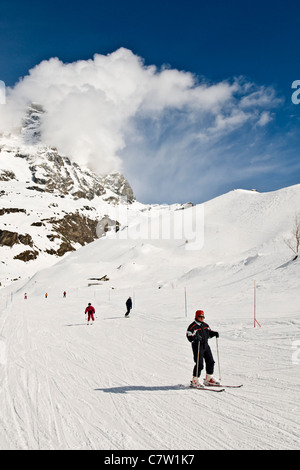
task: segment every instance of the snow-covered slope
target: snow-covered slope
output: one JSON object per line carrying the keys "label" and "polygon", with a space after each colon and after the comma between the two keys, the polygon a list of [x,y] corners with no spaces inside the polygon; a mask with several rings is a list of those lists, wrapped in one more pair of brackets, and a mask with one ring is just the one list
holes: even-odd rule
{"label": "snow-covered slope", "polygon": [[[1,291],[0,335],[2,347],[0,414],[1,428],[0,445],[1,449],[159,449],[163,450],[228,449],[297,449],[299,444],[299,325],[299,260],[291,261],[293,256],[282,239],[291,233],[295,214],[300,206],[300,185],[263,194],[239,189],[201,205],[178,210],[178,206],[141,208],[127,220],[127,228],[95,241],[68,255],[54,266],[40,271],[27,282],[20,281]],[[210,341],[216,362],[215,374],[226,384],[244,383],[243,389],[227,389],[221,394],[181,388],[178,384],[189,384],[193,366],[191,347],[185,337],[186,329],[198,308],[205,310],[207,323],[220,333],[219,343],[220,361],[218,365],[215,339]],[[89,301],[97,308],[94,326],[86,326],[84,310]],[[253,327],[254,279],[257,286],[257,318],[262,327]],[[125,301],[130,294],[134,305],[130,319],[124,319]],[[187,230],[179,223],[196,228]],[[172,236],[166,237],[168,224]],[[61,297],[65,289],[68,297]]]}

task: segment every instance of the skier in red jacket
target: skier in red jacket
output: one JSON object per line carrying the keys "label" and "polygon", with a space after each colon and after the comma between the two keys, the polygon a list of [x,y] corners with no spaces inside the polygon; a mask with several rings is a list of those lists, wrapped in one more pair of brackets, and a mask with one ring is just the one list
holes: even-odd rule
{"label": "skier in red jacket", "polygon": [[91,318],[94,323],[94,319],[95,309],[91,304],[92,303],[88,303],[88,305],[85,310],[85,314],[89,313],[88,314],[88,325]]}

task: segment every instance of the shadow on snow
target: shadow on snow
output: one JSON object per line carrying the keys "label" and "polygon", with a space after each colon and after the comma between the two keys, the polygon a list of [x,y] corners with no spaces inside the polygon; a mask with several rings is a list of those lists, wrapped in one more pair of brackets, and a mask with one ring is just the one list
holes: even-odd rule
{"label": "shadow on snow", "polygon": [[159,386],[123,386],[119,387],[103,388],[98,388],[94,390],[97,391],[101,391],[107,393],[119,393],[124,394],[128,392],[135,391],[164,391],[181,390],[186,388],[188,388],[183,385],[179,384],[175,385]]}

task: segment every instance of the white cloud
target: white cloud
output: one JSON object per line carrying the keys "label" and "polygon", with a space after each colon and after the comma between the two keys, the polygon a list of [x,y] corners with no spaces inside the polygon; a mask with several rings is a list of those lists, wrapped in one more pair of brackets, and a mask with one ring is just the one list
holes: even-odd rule
{"label": "white cloud", "polygon": [[[93,59],[65,64],[56,58],[41,62],[12,88],[7,90],[6,105],[0,108],[0,129],[8,130],[20,124],[26,106],[31,102],[39,102],[45,109],[42,132],[43,140],[50,145],[54,145],[61,151],[80,164],[84,164],[101,173],[120,170],[128,163],[123,158],[129,158],[130,167],[134,169],[134,160],[139,163],[145,159],[155,159],[156,173],[170,165],[175,168],[180,158],[188,158],[187,153],[202,140],[211,141],[233,132],[247,124],[265,126],[271,119],[270,109],[279,103],[273,88],[259,87],[242,79],[212,83],[200,81],[192,73],[166,68],[158,69],[154,66],[146,66],[142,59],[127,49],[122,48],[108,55],[96,54]],[[137,155],[137,142],[139,151]]]}
{"label": "white cloud", "polygon": [[207,128],[206,133],[201,137],[207,139],[211,137],[214,138],[218,137],[222,134],[231,132],[236,129],[243,126],[246,122],[253,118],[253,115],[250,113],[245,113],[244,111],[234,108],[231,113],[232,114],[226,115],[221,114],[216,115],[215,122],[213,126],[209,128]]}
{"label": "white cloud", "polygon": [[267,111],[263,111],[260,116],[259,120],[257,121],[257,125],[262,127],[266,125],[273,120],[273,118],[270,112]]}
{"label": "white cloud", "polygon": [[282,104],[283,100],[276,96],[276,90],[272,87],[263,87],[265,86],[258,87],[254,84],[248,84],[249,93],[242,97],[240,104],[240,108],[254,108],[252,107],[267,108],[272,107],[276,105]]}

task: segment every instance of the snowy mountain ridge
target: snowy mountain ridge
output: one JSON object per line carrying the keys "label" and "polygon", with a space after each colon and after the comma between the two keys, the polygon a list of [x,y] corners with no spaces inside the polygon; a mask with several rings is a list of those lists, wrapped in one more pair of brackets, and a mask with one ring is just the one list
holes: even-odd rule
{"label": "snowy mountain ridge", "polygon": [[[127,211],[122,228],[118,232],[110,231],[106,236],[81,249],[56,265],[59,273],[63,266],[67,273],[73,262],[78,268],[72,279],[78,287],[85,285],[86,270],[89,266],[91,277],[99,275],[98,266],[107,266],[106,271],[111,281],[106,285],[117,286],[132,285],[132,279],[137,275],[136,281],[139,286],[149,285],[153,287],[174,286],[188,281],[197,284],[200,277],[204,283],[205,273],[212,271],[217,275],[233,270],[237,271],[258,270],[260,265],[267,265],[279,273],[281,266],[290,265],[290,269],[299,269],[298,260],[293,263],[293,254],[284,243],[284,239],[290,237],[292,232],[294,217],[300,204],[300,184],[270,193],[260,193],[242,190],[235,190],[201,205],[188,207],[175,205],[140,208],[126,221]],[[54,284],[62,283],[59,274],[54,274]],[[197,236],[196,228],[201,234],[198,245],[193,244]],[[182,224],[195,229],[185,230]]]}

